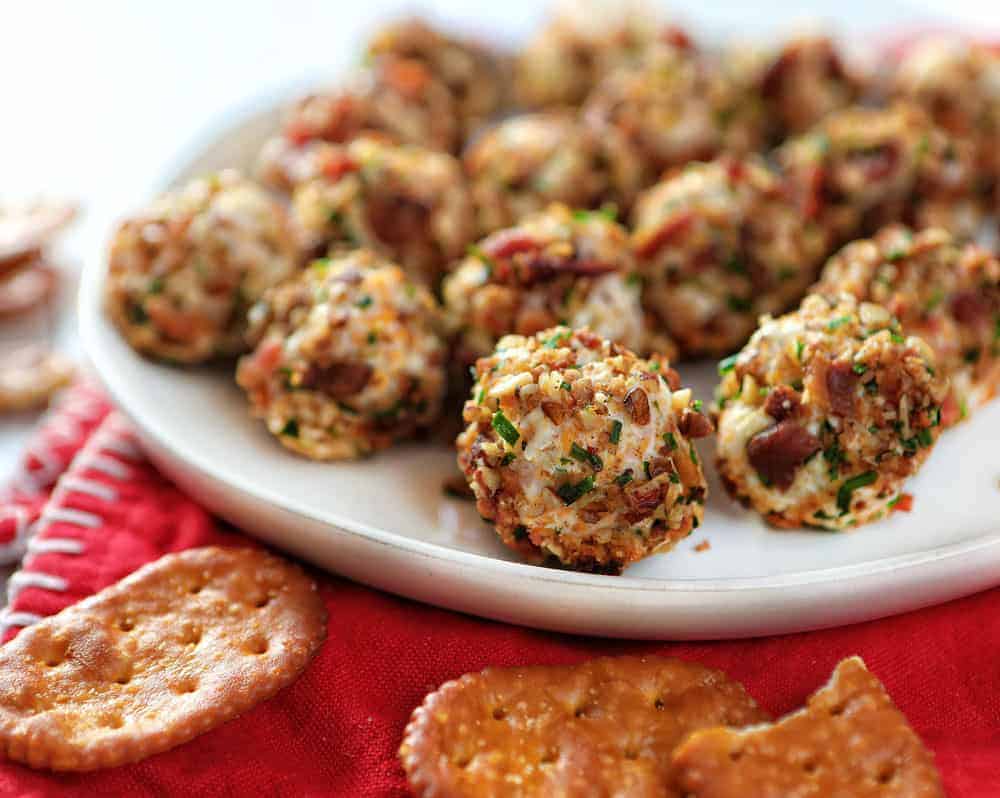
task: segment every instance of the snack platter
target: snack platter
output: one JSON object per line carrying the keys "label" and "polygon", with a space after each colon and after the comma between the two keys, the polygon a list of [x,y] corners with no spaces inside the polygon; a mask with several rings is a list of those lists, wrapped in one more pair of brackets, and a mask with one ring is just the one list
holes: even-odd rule
{"label": "snack platter", "polygon": [[[630,564],[620,577],[532,565],[504,545],[479,516],[475,503],[446,496],[441,485],[455,474],[455,451],[445,443],[425,441],[400,442],[365,459],[314,463],[279,446],[263,424],[251,418],[231,366],[203,365],[181,368],[145,358],[132,349],[105,313],[106,262],[103,256],[88,266],[81,285],[80,312],[84,343],[100,379],[135,426],[151,457],[169,477],[215,512],[266,541],[344,576],[422,601],[496,619],[567,632],[626,637],[689,639],[749,636],[846,624],[941,602],[1000,583],[1000,457],[986,444],[1000,432],[1000,402],[986,403],[967,420],[943,434],[919,472],[905,483],[906,494],[913,496],[913,508],[846,532],[775,528],[728,497],[715,468],[714,438],[698,441],[693,459],[703,464],[709,491],[700,525],[671,548]],[[201,175],[233,167],[252,175],[259,152],[281,127],[294,92],[220,131],[211,131],[177,162],[166,181],[173,188]],[[720,381],[717,357],[671,361],[685,387],[708,408]]]}

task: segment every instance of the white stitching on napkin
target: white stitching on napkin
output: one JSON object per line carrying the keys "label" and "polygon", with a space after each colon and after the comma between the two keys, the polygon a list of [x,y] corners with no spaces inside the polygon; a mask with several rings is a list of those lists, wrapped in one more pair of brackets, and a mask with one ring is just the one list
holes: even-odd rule
{"label": "white stitching on napkin", "polygon": [[71,538],[44,538],[39,534],[54,522],[95,529],[103,526],[104,520],[99,514],[61,505],[70,492],[84,493],[109,503],[117,501],[118,493],[114,487],[79,475],[82,471],[93,470],[119,481],[131,478],[132,469],[112,454],[139,461],[145,458],[131,436],[131,432],[113,412],[75,457],[69,469],[58,481],[48,503],[35,523],[17,532],[27,538],[27,553],[20,569],[11,576],[8,585],[8,605],[0,613],[0,636],[13,627],[24,627],[38,622],[42,617],[31,613],[11,611],[9,604],[27,587],[64,593],[68,585],[62,577],[39,570],[28,570],[36,555],[47,553],[79,555],[85,552],[85,542]]}

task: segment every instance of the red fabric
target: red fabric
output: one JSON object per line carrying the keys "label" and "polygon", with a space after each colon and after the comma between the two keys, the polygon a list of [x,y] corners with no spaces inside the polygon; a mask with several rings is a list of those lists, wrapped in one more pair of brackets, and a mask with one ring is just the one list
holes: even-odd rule
{"label": "red fabric", "polygon": [[[329,637],[318,656],[298,682],[247,714],[176,749],[134,765],[86,775],[55,775],[0,761],[0,794],[7,796],[175,795],[223,796],[228,795],[404,796],[408,793],[395,755],[407,717],[427,692],[445,680],[491,665],[574,662],[600,654],[648,652],[694,659],[722,669],[744,683],[761,704],[777,715],[794,709],[828,677],[838,659],[860,653],[935,754],[951,798],[996,798],[1000,787],[1000,589],[929,609],[847,628],[749,641],[673,644],[607,641],[538,632],[432,608],[317,573],[330,616]],[[84,544],[84,552],[29,555],[24,569],[58,574],[68,580],[64,593],[27,587],[14,598],[13,610],[44,615],[116,579],[159,553],[212,542],[242,540],[224,529],[131,452],[123,422],[113,414],[76,458],[64,483],[93,487],[95,482],[116,491],[114,502],[69,489],[57,493],[53,508],[89,512],[104,519],[99,527],[83,528],[59,520],[40,530],[32,546],[72,538]],[[108,475],[106,457],[128,468],[128,474]]]}

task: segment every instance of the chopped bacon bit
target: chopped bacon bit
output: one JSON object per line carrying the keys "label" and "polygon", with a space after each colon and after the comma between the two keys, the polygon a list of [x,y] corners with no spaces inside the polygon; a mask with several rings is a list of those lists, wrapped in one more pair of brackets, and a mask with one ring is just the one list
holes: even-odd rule
{"label": "chopped bacon bit", "polygon": [[758,474],[780,489],[786,489],[793,483],[796,470],[811,456],[821,449],[821,444],[818,439],[795,421],[785,420],[774,426],[755,435],[747,444],[747,455],[751,464]]}
{"label": "chopped bacon bit", "polygon": [[679,430],[686,438],[697,439],[707,437],[715,431],[711,421],[704,415],[686,408],[679,422]]}
{"label": "chopped bacon bit", "polygon": [[764,411],[778,422],[795,417],[800,405],[799,393],[789,386],[779,385],[771,391],[765,402]]}
{"label": "chopped bacon bit", "polygon": [[836,414],[842,416],[849,416],[854,412],[856,399],[855,392],[858,379],[850,364],[842,362],[837,362],[830,365],[826,373],[825,384],[831,409]]}
{"label": "chopped bacon bit", "polygon": [[689,35],[681,27],[670,25],[663,28],[660,35],[660,38],[662,42],[683,51],[689,51],[693,50],[693,42]]}
{"label": "chopped bacon bit", "polygon": [[664,222],[655,233],[649,236],[640,244],[636,248],[636,255],[641,258],[646,259],[653,257],[674,237],[687,229],[695,218],[693,212],[686,211],[675,215]]}
{"label": "chopped bacon bit", "polygon": [[482,249],[488,256],[496,258],[508,258],[517,253],[537,251],[540,247],[539,243],[528,235],[516,230],[505,230],[491,236],[484,242]]}
{"label": "chopped bacon bit", "polygon": [[323,163],[321,169],[324,176],[333,181],[339,180],[344,175],[353,172],[358,171],[359,165],[346,154],[332,154]]}
{"label": "chopped bacon bit", "polygon": [[710,549],[711,545],[708,539],[705,539],[694,546],[694,551],[700,553],[701,553]]}
{"label": "chopped bacon bit", "polygon": [[317,390],[335,399],[342,399],[355,395],[363,390],[372,376],[372,368],[366,363],[340,362],[326,367],[322,367],[315,365],[311,366],[304,376],[301,384],[303,388]]}
{"label": "chopped bacon bit", "polygon": [[893,511],[906,512],[911,512],[913,507],[914,498],[912,494],[906,493],[902,493],[898,498],[892,508]]}

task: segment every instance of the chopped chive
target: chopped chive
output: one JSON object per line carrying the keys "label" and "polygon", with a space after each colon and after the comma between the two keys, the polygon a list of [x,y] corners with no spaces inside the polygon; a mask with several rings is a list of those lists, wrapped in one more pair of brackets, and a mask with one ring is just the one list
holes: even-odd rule
{"label": "chopped chive", "polygon": [[359,308],[364,309],[370,306],[373,301],[370,295],[364,295],[354,304]]}
{"label": "chopped chive", "polygon": [[506,452],[501,460],[501,466],[507,466],[516,459],[516,455],[512,452]]}
{"label": "chopped chive", "polygon": [[727,298],[727,302],[729,309],[735,312],[746,312],[752,309],[752,304],[751,300],[733,295],[729,295]]}
{"label": "chopped chive", "polygon": [[893,343],[900,344],[904,344],[905,340],[904,336],[894,331],[890,332],[890,338]]}
{"label": "chopped chive", "polygon": [[675,472],[670,472],[669,477],[670,482],[677,484],[681,482],[679,475]]}
{"label": "chopped chive", "polygon": [[492,418],[492,426],[496,431],[508,444],[513,446],[521,436],[515,426],[507,419],[502,410],[498,409],[494,414]]}
{"label": "chopped chive", "polygon": [[854,363],[852,367],[852,371],[857,375],[862,375],[866,373],[868,369],[867,365],[860,363]]}
{"label": "chopped chive", "polygon": [[474,244],[470,244],[467,248],[467,254],[477,259],[487,267],[488,276],[492,276],[495,268],[494,263],[490,257],[486,255],[480,247]]}
{"label": "chopped chive", "polygon": [[676,450],[678,445],[676,438],[672,432],[668,432],[663,434],[662,439],[667,445],[671,451]]}
{"label": "chopped chive", "polygon": [[526,525],[517,525],[514,530],[514,536],[515,540],[520,541],[527,539],[528,535],[528,531]]}
{"label": "chopped chive", "polygon": [[565,483],[558,488],[556,492],[558,496],[562,499],[567,506],[572,504],[584,495],[594,489],[594,480],[592,476],[589,476],[576,483]]}
{"label": "chopped chive", "polygon": [[703,407],[703,403],[701,399],[696,399],[692,404],[692,408],[697,412],[701,412]]}
{"label": "chopped chive", "polygon": [[633,480],[633,474],[632,469],[627,469],[617,476],[614,481],[616,485],[623,487]]}
{"label": "chopped chive", "polygon": [[796,358],[801,364],[802,360],[802,356],[804,348],[804,343],[800,340],[796,340]]}
{"label": "chopped chive", "polygon": [[569,382],[563,381],[560,386],[560,389],[566,391],[571,391],[572,387]]}
{"label": "chopped chive", "polygon": [[649,461],[643,461],[643,468],[646,479],[652,479],[651,474]]}
{"label": "chopped chive", "polygon": [[367,341],[369,345],[375,344],[377,340],[377,336],[374,331],[370,331],[367,336]]}
{"label": "chopped chive", "polygon": [[622,422],[618,420],[613,420],[611,426],[611,430],[609,434],[609,438],[610,442],[616,444],[619,442],[622,428]]}
{"label": "chopped chive", "polygon": [[857,490],[872,484],[877,480],[878,476],[877,472],[873,471],[868,471],[850,478],[843,483],[838,490],[837,499],[837,505],[843,515],[849,512],[853,493]]}
{"label": "chopped chive", "polygon": [[846,315],[830,321],[827,325],[827,331],[833,331],[846,324],[852,320],[852,316]]}
{"label": "chopped chive", "polygon": [[733,370],[737,361],[739,354],[734,354],[720,361],[718,365],[718,374],[721,376]]}
{"label": "chopped chive", "polygon": [[588,463],[593,467],[595,471],[600,471],[603,467],[603,462],[600,457],[594,454],[580,446],[576,442],[572,442],[570,452],[572,457],[578,461]]}
{"label": "chopped chive", "polygon": [[695,465],[699,465],[700,462],[695,448],[693,443],[689,443],[689,454],[692,461]]}
{"label": "chopped chive", "polygon": [[933,437],[929,429],[925,428],[918,431],[916,436],[922,446],[929,447],[933,444]]}
{"label": "chopped chive", "polygon": [[485,389],[480,387],[477,397],[477,404],[482,404],[485,398]]}
{"label": "chopped chive", "polygon": [[283,436],[298,438],[299,436],[299,426],[297,420],[293,418],[288,420],[283,427],[280,433]]}
{"label": "chopped chive", "polygon": [[546,340],[543,345],[546,349],[554,349],[563,341],[569,338],[571,333],[568,331],[564,331],[557,333]]}

